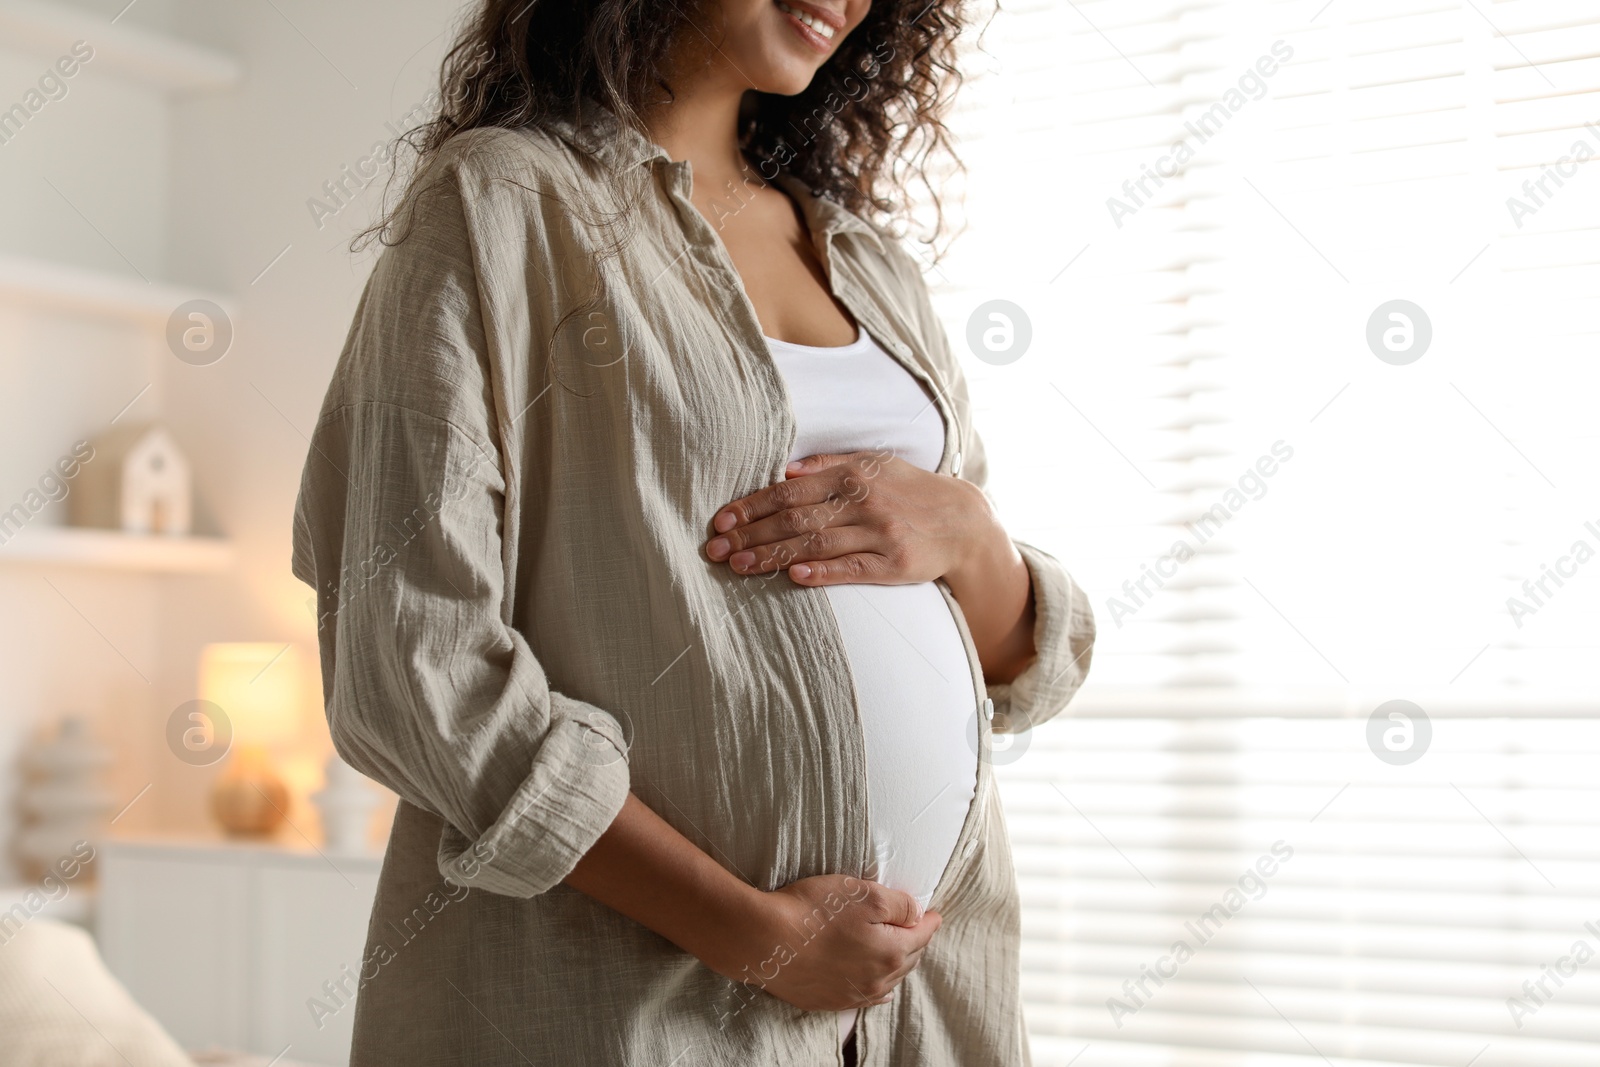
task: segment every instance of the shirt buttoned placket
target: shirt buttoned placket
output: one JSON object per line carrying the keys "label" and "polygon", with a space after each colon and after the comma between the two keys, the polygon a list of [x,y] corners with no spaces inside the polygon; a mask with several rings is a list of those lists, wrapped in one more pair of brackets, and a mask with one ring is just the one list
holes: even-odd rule
{"label": "shirt buttoned placket", "polygon": [[[753,353],[785,427],[783,454],[775,458],[771,474],[774,481],[781,480],[798,430],[788,390],[760,328],[758,318],[724,244],[691,201],[692,171],[687,161],[667,161],[661,175],[663,193],[671,200],[697,269],[710,272],[730,286],[744,306],[743,322],[734,330],[746,353]],[[961,464],[961,425],[949,392],[939,375],[914,353],[913,347],[880,317],[871,298],[849,279],[839,279],[833,260],[833,240],[837,231],[831,226],[811,235],[831,293],[891,356],[928,391],[945,427],[944,445],[937,473],[958,476]],[[936,910],[951,888],[951,878],[975,852],[984,822],[992,776],[990,726],[992,711],[974,641],[960,611],[953,610],[965,647],[974,684],[974,712],[979,748],[974,794],[950,858],[935,887],[930,907]],[[860,1067],[885,1062],[887,1051],[875,1055],[873,1013],[863,1009],[856,1019],[856,1037]],[[863,870],[874,852],[865,805],[860,819]],[[860,745],[864,754],[859,693],[847,667],[844,671],[852,694]],[[952,609],[959,608],[948,585],[940,578],[936,583]],[[831,609],[827,613],[835,627],[835,642],[842,651],[843,639]]]}
{"label": "shirt buttoned placket", "polygon": [[[776,456],[769,475],[774,482],[782,480],[798,431],[791,397],[787,386],[765,340],[758,317],[726,248],[690,199],[692,172],[686,160],[669,163],[664,178],[664,191],[671,200],[690,246],[695,268],[712,273],[726,281],[743,303],[742,321],[729,330],[742,349],[760,367],[775,408],[785,427],[781,455]],[[856,744],[866,767],[866,754],[860,694],[850,669],[836,615],[824,596],[821,610],[833,629],[832,642],[840,654],[826,659],[835,670],[840,670],[849,689],[856,730]],[[857,863],[860,870],[872,869],[874,851],[866,803],[857,806]],[[856,1023],[858,1048],[864,1058],[865,1037],[864,1026],[867,1011],[859,1011]],[[835,1025],[832,1013],[818,1013],[824,1020],[828,1033],[833,1035]],[[842,1051],[833,1043],[837,1062],[842,1065]]]}
{"label": "shirt buttoned placket", "polygon": [[[937,473],[958,476],[962,462],[961,425],[949,393],[940,377],[915,354],[911,346],[882,320],[870,298],[848,279],[839,279],[832,262],[834,229],[813,236],[831,292],[901,365],[927,388],[946,428],[944,452]],[[961,870],[977,848],[987,816],[987,808],[993,787],[991,728],[994,702],[988,697],[981,664],[972,636],[948,583],[941,579],[935,581],[950,608],[960,630],[974,684],[974,711],[978,747],[977,772],[973,796],[950,857],[937,882],[928,907],[938,911],[954,886],[953,877]],[[879,1054],[874,1047],[876,1028],[870,1011],[861,1012],[857,1020],[857,1050],[860,1067],[878,1067],[887,1062],[888,1048]]]}

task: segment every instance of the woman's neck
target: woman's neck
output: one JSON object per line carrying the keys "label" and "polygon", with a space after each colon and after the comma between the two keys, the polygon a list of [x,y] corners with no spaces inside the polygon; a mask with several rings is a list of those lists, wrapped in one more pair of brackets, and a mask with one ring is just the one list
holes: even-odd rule
{"label": "woman's neck", "polygon": [[702,190],[723,189],[728,182],[739,183],[748,169],[738,143],[738,120],[741,102],[748,85],[743,79],[719,77],[714,69],[704,69],[699,77],[682,83],[673,100],[646,111],[642,117],[652,139],[664,149],[672,159],[689,161],[695,187]]}

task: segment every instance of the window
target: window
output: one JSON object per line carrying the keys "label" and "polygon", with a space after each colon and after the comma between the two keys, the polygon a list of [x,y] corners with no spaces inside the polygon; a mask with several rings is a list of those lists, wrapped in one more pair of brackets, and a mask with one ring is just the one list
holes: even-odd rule
{"label": "window", "polygon": [[[1001,507],[1017,534],[1057,554],[1092,593],[1101,633],[1090,683],[1066,715],[998,757],[1025,905],[1025,991],[1040,1064],[1084,1063],[1561,1065],[1593,1062],[1600,1012],[1600,955],[1597,649],[1600,644],[1600,502],[1595,405],[1600,350],[1600,8],[1571,0],[1031,0],[1015,0],[972,43],[958,116],[969,231],[929,276],[953,343],[964,352]],[[982,326],[1016,318],[1019,307],[1031,338],[1025,354],[984,349]]]}

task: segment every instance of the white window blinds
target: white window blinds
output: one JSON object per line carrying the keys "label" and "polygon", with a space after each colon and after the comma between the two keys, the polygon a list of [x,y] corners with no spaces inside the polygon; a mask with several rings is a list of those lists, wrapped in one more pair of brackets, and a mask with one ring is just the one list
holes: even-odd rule
{"label": "white window blinds", "polygon": [[[970,230],[929,277],[956,346],[996,299],[1021,307],[1033,335],[1025,355],[970,350],[967,363],[1002,510],[1018,534],[1057,553],[1092,594],[1101,632],[1090,684],[1067,714],[999,756],[1025,906],[1025,985],[1037,1063],[1230,1065],[1391,1064],[1561,1065],[1600,1062],[1600,957],[1600,858],[1600,691],[1593,679],[1600,642],[1600,489],[1595,404],[1600,371],[1600,9],[1590,0],[1183,0],[1012,0],[969,51],[957,125]],[[1398,729],[1422,756],[1404,763],[1381,739]],[[1394,699],[1422,709],[1404,720],[1368,717]]]}
{"label": "white window blinds", "polygon": [[1003,793],[1024,904],[1024,992],[1036,1063],[1046,1067],[1139,1064],[1269,1067],[1370,1064],[1574,1067],[1596,1063],[1600,1023],[1600,897],[1593,768],[1600,757],[1600,727],[1580,709],[1553,709],[1539,717],[1436,717],[1430,751],[1410,767],[1384,765],[1365,747],[1363,723],[1327,715],[1315,706],[1145,701],[1042,727],[1024,758],[1005,768]]}

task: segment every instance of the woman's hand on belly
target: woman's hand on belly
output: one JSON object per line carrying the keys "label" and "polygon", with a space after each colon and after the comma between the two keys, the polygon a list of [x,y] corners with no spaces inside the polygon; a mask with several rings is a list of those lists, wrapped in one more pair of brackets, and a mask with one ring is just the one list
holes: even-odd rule
{"label": "woman's hand on belly", "polygon": [[898,585],[945,579],[961,607],[989,684],[1012,682],[1035,657],[1033,584],[1027,566],[981,489],[964,479],[927,471],[885,452],[811,456],[790,464],[786,480],[729,503],[714,515],[706,555],[742,574],[771,573],[783,568],[797,585],[822,586],[852,583]]}
{"label": "woman's hand on belly", "polygon": [[926,471],[887,453],[861,452],[840,455],[811,456],[790,465],[786,480],[729,503],[712,518],[714,535],[706,545],[707,556],[745,575],[786,569],[796,583],[816,586],[845,583],[910,584],[931,581],[956,571],[982,546],[1005,536],[985,496],[975,485],[958,478]]}
{"label": "woman's hand on belly", "polygon": [[911,895],[851,876],[825,875],[803,879],[765,895],[766,927],[751,945],[760,955],[742,975],[746,981],[755,981],[769,993],[805,1011],[844,1010],[888,1002],[896,986],[913,969],[942,922],[937,912],[923,912]]}

